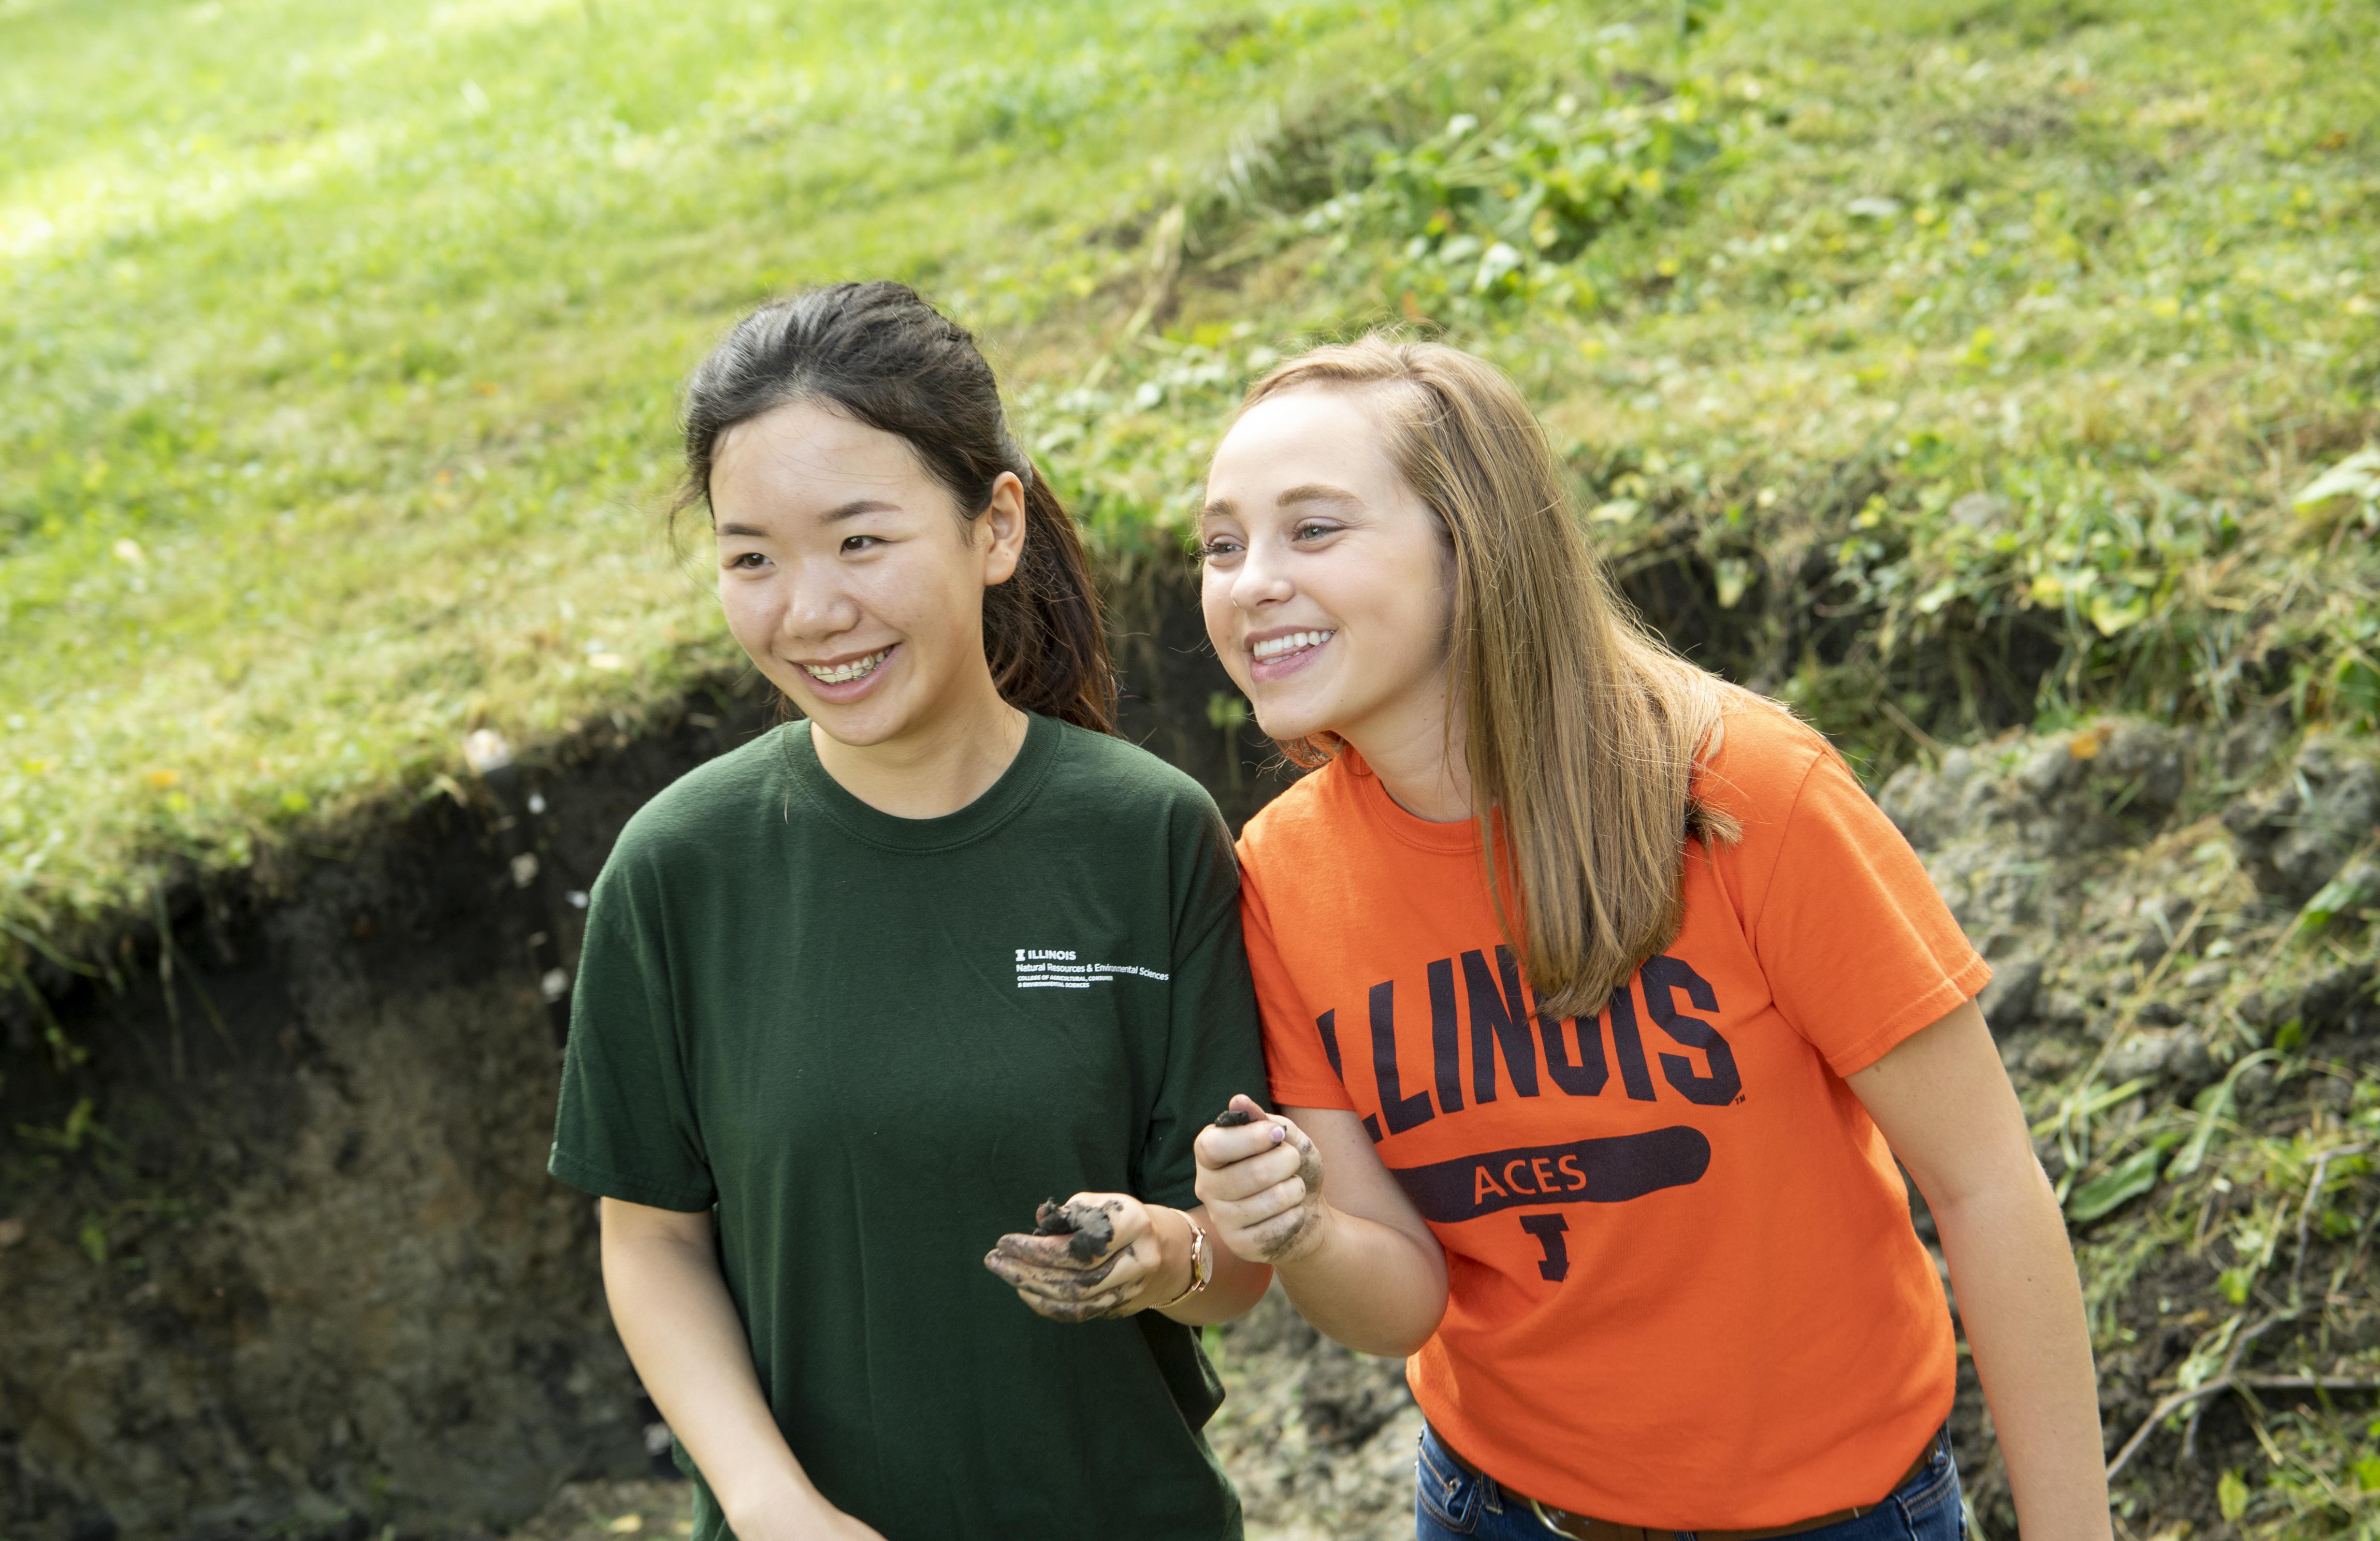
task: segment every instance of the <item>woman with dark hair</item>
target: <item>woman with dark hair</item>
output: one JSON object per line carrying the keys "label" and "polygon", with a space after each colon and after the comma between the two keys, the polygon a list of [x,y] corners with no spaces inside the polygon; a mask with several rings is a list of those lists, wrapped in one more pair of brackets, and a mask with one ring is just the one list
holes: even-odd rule
{"label": "woman with dark hair", "polygon": [[[801,717],[680,778],[629,821],[592,892],[551,1171],[601,1197],[602,1276],[622,1338],[695,1480],[696,1537],[1237,1537],[1239,1505],[1199,1433],[1220,1396],[1195,1329],[1246,1309],[1270,1275],[1211,1244],[1193,1195],[1193,1136],[1262,1066],[1229,836],[1211,801],[1191,780],[1109,734],[1113,694],[1099,606],[1070,518],[1008,431],[993,376],[968,335],[902,285],[819,287],[747,316],[695,372],[686,391],[686,507],[709,507],[722,606],[735,639]],[[1035,1227],[1037,1199],[1075,1195]]]}

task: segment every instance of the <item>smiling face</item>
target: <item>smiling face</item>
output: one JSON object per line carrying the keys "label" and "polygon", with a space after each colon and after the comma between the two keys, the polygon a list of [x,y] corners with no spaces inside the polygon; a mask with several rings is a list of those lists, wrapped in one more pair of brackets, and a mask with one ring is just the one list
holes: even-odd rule
{"label": "smiling face", "polygon": [[982,624],[984,588],[1012,576],[1026,528],[1021,485],[1013,475],[999,479],[989,512],[965,521],[948,489],[928,472],[905,442],[815,402],[798,400],[738,424],[721,436],[709,487],[719,563],[719,595],[732,632],[759,669],[831,738],[856,748],[910,741],[998,700],[985,655]]}
{"label": "smiling face", "polygon": [[1211,641],[1268,734],[1281,741],[1335,732],[1374,760],[1440,752],[1444,740],[1453,561],[1440,524],[1392,463],[1378,411],[1382,387],[1303,386],[1266,398],[1241,416],[1219,447],[1210,469],[1201,526],[1204,616]]}

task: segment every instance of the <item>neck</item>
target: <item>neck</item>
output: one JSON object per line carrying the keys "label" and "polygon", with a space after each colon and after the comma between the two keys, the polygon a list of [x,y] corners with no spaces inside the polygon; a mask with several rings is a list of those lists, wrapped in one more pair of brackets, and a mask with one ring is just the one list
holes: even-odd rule
{"label": "neck", "polygon": [[808,729],[822,769],[845,790],[877,810],[906,819],[937,818],[957,812],[988,792],[1021,751],[1028,725],[1027,715],[1001,698],[987,673],[960,701],[923,714],[921,724],[892,738],[868,746],[850,746],[830,736],[813,720]]}
{"label": "neck", "polygon": [[1425,699],[1402,703],[1398,709],[1339,730],[1342,736],[1359,752],[1394,802],[1415,816],[1434,822],[1451,822],[1470,818],[1474,813],[1463,722],[1452,715],[1448,691],[1442,687]]}

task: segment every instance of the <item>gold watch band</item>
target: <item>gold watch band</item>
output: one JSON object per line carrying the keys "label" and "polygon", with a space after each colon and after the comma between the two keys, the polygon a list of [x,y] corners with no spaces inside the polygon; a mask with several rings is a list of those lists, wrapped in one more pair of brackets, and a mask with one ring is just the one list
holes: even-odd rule
{"label": "gold watch band", "polygon": [[1168,1310],[1205,1290],[1212,1278],[1213,1261],[1205,1230],[1184,1212],[1183,1217],[1192,1234],[1190,1282],[1181,1292],[1172,1299],[1153,1308],[1160,1312]]}

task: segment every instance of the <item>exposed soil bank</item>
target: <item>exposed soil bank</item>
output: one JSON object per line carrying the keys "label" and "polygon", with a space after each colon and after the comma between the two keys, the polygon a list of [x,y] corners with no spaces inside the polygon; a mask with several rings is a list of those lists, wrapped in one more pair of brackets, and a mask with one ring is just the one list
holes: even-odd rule
{"label": "exposed soil bank", "polygon": [[[589,1202],[542,1176],[557,1066],[529,942],[540,917],[515,888],[485,808],[439,801],[358,851],[309,855],[270,904],[237,887],[193,896],[175,926],[170,986],[153,942],[119,959],[124,992],[93,985],[58,1003],[65,1029],[90,1057],[64,1074],[35,1051],[9,1055],[5,1117],[22,1132],[1,1157],[0,1207],[25,1225],[24,1239],[0,1256],[0,1317],[11,1323],[0,1371],[0,1528],[11,1535],[214,1536],[496,1528],[539,1507],[565,1476],[635,1471],[641,1462],[630,1382],[598,1296]],[[557,889],[583,886],[618,825],[642,798],[728,735],[684,727],[672,737],[543,772],[545,866]]]}

